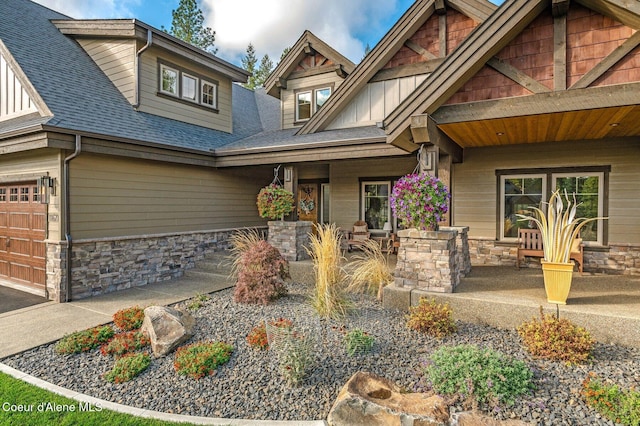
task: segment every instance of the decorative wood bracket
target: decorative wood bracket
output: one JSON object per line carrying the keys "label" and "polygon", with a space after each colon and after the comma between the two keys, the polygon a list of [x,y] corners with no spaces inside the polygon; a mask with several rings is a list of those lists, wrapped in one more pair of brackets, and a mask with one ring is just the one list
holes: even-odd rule
{"label": "decorative wood bracket", "polygon": [[570,0],[552,0],[552,13],[553,17],[558,17],[566,15],[569,9],[570,5]]}
{"label": "decorative wood bracket", "polygon": [[405,46],[421,56],[426,60],[438,59],[437,58],[434,54],[433,54],[425,49],[421,46],[414,42],[410,40],[406,40],[404,44]]}
{"label": "decorative wood bracket", "polygon": [[542,93],[552,91],[550,89],[521,71],[509,64],[495,57],[488,60],[487,65],[493,68],[510,79],[534,93]]}
{"label": "decorative wood bracket", "polygon": [[584,75],[575,83],[569,88],[572,89],[585,88],[594,82],[612,67],[640,44],[640,31],[638,31],[634,34],[621,45],[612,52],[593,68]]}
{"label": "decorative wood bracket", "polygon": [[446,8],[445,1],[443,0],[436,0],[435,3],[435,12],[439,15],[446,15]]}

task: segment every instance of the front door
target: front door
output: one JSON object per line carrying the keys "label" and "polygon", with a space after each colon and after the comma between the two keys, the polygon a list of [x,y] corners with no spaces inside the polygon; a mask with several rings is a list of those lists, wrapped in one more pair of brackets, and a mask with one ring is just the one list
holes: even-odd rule
{"label": "front door", "polygon": [[11,283],[19,284],[37,293],[44,292],[46,275],[45,260],[46,205],[39,202],[36,183],[32,182],[13,184],[0,184],[0,279],[7,280]]}
{"label": "front door", "polygon": [[299,220],[313,222],[314,224],[318,223],[319,217],[319,198],[318,193],[319,186],[316,182],[310,184],[306,183],[298,185],[298,202],[297,211]]}

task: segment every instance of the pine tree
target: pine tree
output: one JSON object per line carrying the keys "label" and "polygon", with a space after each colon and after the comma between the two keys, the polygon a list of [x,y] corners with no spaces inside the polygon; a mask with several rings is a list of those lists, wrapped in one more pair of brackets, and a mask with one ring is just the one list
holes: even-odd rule
{"label": "pine tree", "polygon": [[[198,5],[196,0],[180,0],[178,8],[172,11],[172,22],[170,34],[184,41],[209,52],[215,54],[217,50],[214,45],[215,41],[215,32],[209,27],[204,27],[204,17],[202,12]],[[161,28],[166,31],[165,27]]]}
{"label": "pine tree", "polygon": [[254,90],[256,86],[257,71],[256,68],[257,61],[255,49],[251,42],[246,49],[246,54],[241,60],[243,69],[251,74],[249,78],[247,83],[243,84],[244,87]]}
{"label": "pine tree", "polygon": [[255,88],[262,87],[264,83],[269,76],[274,67],[273,62],[266,53],[262,58],[258,70],[256,71]]}

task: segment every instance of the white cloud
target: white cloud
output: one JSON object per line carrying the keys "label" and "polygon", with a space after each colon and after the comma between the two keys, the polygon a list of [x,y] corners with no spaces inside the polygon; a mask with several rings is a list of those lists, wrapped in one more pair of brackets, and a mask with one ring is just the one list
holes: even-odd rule
{"label": "white cloud", "polygon": [[362,58],[365,45],[357,38],[358,34],[371,32],[384,33],[389,28],[380,28],[382,21],[396,10],[397,0],[384,1],[354,0],[202,0],[202,9],[206,19],[206,25],[216,30],[216,44],[220,56],[234,62],[244,55],[248,44],[253,43],[259,58],[266,53],[276,62],[284,48],[292,45],[305,30],[309,30],[324,41],[356,63]]}
{"label": "white cloud", "polygon": [[140,4],[140,0],[36,0],[34,1],[58,12],[77,19],[93,19],[100,18],[104,19],[128,17],[133,17],[132,8]]}

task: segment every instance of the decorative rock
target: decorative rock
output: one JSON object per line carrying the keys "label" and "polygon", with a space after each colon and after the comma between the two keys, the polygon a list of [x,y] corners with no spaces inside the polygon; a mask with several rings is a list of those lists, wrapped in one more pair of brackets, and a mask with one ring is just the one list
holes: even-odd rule
{"label": "decorative rock", "polygon": [[189,313],[183,312],[173,308],[160,306],[151,306],[144,309],[144,321],[140,330],[147,333],[150,339],[153,353],[156,358],[165,356],[178,346],[192,337],[195,325],[195,320]]}
{"label": "decorative rock", "polygon": [[443,425],[448,424],[448,408],[441,397],[420,393],[402,394],[400,388],[392,382],[386,379],[367,372],[358,372],[351,377],[341,390],[328,416],[327,421],[331,426],[359,426],[414,425],[418,426]]}

